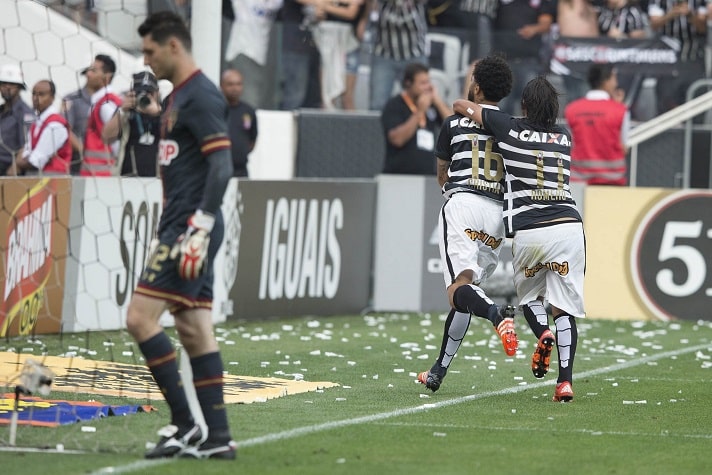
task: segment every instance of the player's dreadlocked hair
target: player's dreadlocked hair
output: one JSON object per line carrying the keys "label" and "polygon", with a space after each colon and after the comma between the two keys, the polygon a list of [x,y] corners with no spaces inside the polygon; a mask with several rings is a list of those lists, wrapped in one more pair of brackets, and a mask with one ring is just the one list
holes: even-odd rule
{"label": "player's dreadlocked hair", "polygon": [[513,78],[511,69],[503,56],[496,54],[491,54],[476,62],[474,69],[473,76],[474,81],[478,84],[486,100],[494,102],[498,102],[510,94],[512,88]]}
{"label": "player's dreadlocked hair", "polygon": [[162,45],[171,37],[176,37],[183,45],[186,50],[190,52],[192,48],[192,41],[190,32],[187,26],[181,17],[175,13],[168,11],[160,11],[148,16],[138,29],[138,33],[142,38],[150,34],[153,41]]}
{"label": "player's dreadlocked hair", "polygon": [[522,109],[525,113],[528,121],[535,125],[542,127],[546,130],[553,128],[556,124],[559,108],[558,98],[559,94],[551,83],[544,76],[540,76],[528,82],[523,91],[521,101],[522,105]]}

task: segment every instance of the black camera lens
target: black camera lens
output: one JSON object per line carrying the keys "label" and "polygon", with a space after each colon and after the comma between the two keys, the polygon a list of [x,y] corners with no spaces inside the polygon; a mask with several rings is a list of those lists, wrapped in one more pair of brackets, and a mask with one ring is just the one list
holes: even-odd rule
{"label": "black camera lens", "polygon": [[136,102],[138,107],[140,108],[144,108],[148,107],[151,103],[151,98],[148,93],[142,92],[144,93],[139,93],[136,98]]}

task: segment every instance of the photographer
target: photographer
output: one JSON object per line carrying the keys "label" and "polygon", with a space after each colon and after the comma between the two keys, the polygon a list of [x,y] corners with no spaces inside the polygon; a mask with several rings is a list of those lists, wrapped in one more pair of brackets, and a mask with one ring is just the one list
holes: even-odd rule
{"label": "photographer", "polygon": [[137,176],[152,177],[157,175],[157,161],[158,145],[160,137],[159,96],[157,78],[147,70],[133,75],[133,84],[131,90],[124,95],[122,104],[115,115],[107,122],[102,132],[102,139],[106,144],[120,138],[120,147],[117,166],[121,176]]}

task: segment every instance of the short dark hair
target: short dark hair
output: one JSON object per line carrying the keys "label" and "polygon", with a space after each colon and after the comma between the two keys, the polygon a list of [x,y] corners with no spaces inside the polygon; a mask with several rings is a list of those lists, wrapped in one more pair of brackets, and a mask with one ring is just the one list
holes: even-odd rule
{"label": "short dark hair", "polygon": [[95,56],[95,60],[101,62],[103,66],[102,68],[104,73],[110,73],[113,75],[116,71],[116,65],[113,59],[109,56],[105,54],[99,54]]}
{"label": "short dark hair", "polygon": [[479,86],[484,96],[487,101],[498,102],[510,94],[513,82],[513,76],[511,68],[504,58],[504,57],[498,54],[491,54],[477,61],[473,72],[474,80]]}
{"label": "short dark hair", "polygon": [[600,89],[604,82],[611,78],[615,71],[615,66],[609,63],[607,64],[600,64],[594,63],[589,68],[587,77],[589,85],[592,89]]}
{"label": "short dark hair", "polygon": [[414,80],[416,75],[423,72],[427,73],[429,70],[428,66],[418,62],[414,62],[406,65],[404,69],[404,73],[401,85],[404,89],[408,87],[412,84]]}
{"label": "short dark hair", "polygon": [[557,120],[559,108],[559,104],[558,100],[559,94],[552,84],[543,76],[539,76],[527,83],[523,91],[521,100],[522,110],[526,111],[526,116],[529,122],[533,124],[544,128],[545,130],[549,130],[555,126]]}
{"label": "short dark hair", "polygon": [[54,98],[56,94],[56,86],[54,82],[52,80],[48,79],[40,79],[42,80],[38,80],[35,84],[35,86],[41,83],[45,83],[48,85],[50,94]]}
{"label": "short dark hair", "polygon": [[48,79],[46,80],[45,80],[48,84],[50,91],[50,95],[53,97],[55,97],[56,93],[56,86],[54,82],[52,80]]}
{"label": "short dark hair", "polygon": [[192,47],[192,41],[189,29],[181,17],[176,13],[169,11],[159,11],[147,17],[143,23],[139,26],[138,31],[139,35],[143,37],[151,35],[152,40],[162,45],[171,37],[175,37],[182,43],[186,50],[191,51]]}

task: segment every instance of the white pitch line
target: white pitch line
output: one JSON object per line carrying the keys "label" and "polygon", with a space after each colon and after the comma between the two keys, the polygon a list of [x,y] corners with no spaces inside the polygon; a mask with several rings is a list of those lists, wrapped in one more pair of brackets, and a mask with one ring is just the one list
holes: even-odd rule
{"label": "white pitch line", "polygon": [[[332,429],[382,420],[426,411],[490,397],[516,393],[549,385],[553,385],[555,381],[543,381],[537,383],[515,386],[499,390],[481,393],[419,406],[353,418],[302,427],[245,440],[237,443],[238,448],[259,445]],[[582,372],[576,374],[576,378],[583,378],[630,368],[661,359],[697,351],[711,347],[712,343],[708,343],[647,356],[621,363]]]}
{"label": "white pitch line", "polygon": [[553,429],[550,427],[531,428],[492,426],[464,425],[413,423],[387,422],[381,422],[376,424],[380,426],[399,427],[423,427],[441,429],[445,430],[450,429],[461,429],[487,431],[513,431],[542,432],[556,434],[564,433],[571,434],[603,435],[610,436],[635,437],[668,438],[693,439],[712,439],[712,434],[688,434],[656,432],[657,433],[634,432],[610,431],[599,431],[588,429]]}
{"label": "white pitch line", "polygon": [[[519,385],[499,390],[470,395],[423,405],[353,418],[334,421],[302,427],[244,440],[236,443],[238,448],[243,448],[275,442],[333,429],[374,422],[401,416],[413,414],[495,396],[513,394],[554,384],[555,381],[542,381],[533,384]],[[638,366],[654,361],[693,352],[712,347],[712,343],[706,343],[695,346],[651,355],[616,364],[577,373],[576,378],[582,378],[603,374]],[[174,459],[139,461],[116,467],[106,467],[92,473],[89,475],[128,473],[163,463],[174,461]]]}

